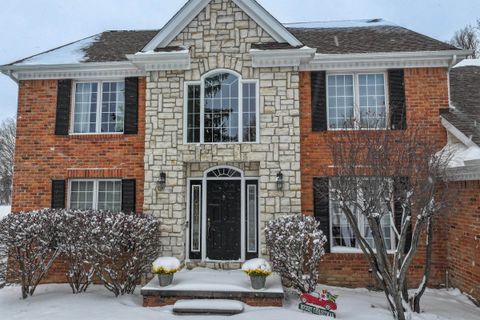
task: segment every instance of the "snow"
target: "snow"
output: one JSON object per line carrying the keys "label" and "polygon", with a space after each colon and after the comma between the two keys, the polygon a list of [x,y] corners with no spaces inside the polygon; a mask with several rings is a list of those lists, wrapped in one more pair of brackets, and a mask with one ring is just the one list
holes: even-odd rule
{"label": "snow", "polygon": [[453,68],[457,68],[471,66],[475,66],[480,67],[480,59],[464,59],[453,67]]}
{"label": "snow", "polygon": [[[20,287],[6,287],[0,291],[0,301],[1,319],[22,320],[61,320],[65,319],[74,320],[96,319],[109,320],[129,320],[133,319],[152,320],[257,320],[332,320],[332,318],[311,315],[298,310],[298,297],[293,294],[288,294],[284,308],[259,308],[246,306],[243,313],[233,316],[177,316],[172,313],[172,306],[160,308],[142,308],[142,298],[138,293],[134,295],[115,298],[105,289],[101,286],[92,286],[86,294],[73,295],[68,285],[41,285],[34,296],[26,300],[20,299]],[[388,310],[383,292],[371,292],[364,289],[350,289],[318,286],[319,290],[326,289],[340,297],[336,300],[339,306],[336,319],[351,320],[383,320],[392,318]],[[470,320],[479,319],[479,309],[457,290],[427,290],[422,305],[426,312],[419,315],[414,315],[413,320]]]}
{"label": "snow", "polygon": [[[196,268],[192,270],[183,270],[175,274],[172,285],[168,287],[160,287],[157,279],[154,279],[141,289],[147,291],[154,291],[156,290],[164,292],[169,291],[175,292],[182,291],[193,291],[202,292],[206,291],[241,292],[257,292],[252,289],[249,277],[243,272],[239,270],[229,270],[225,271],[219,270],[214,270],[203,268]],[[273,274],[267,278],[266,284],[266,288],[262,290],[262,293],[284,293],[279,275]]]}
{"label": "snow", "polygon": [[259,270],[263,271],[267,273],[271,273],[272,269],[269,263],[264,259],[259,258],[257,259],[253,259],[245,262],[242,267],[242,271],[246,272],[251,271]]}
{"label": "snow", "polygon": [[456,143],[454,144],[449,144],[444,148],[443,152],[450,158],[448,165],[450,168],[465,167],[463,166],[475,165],[480,163],[480,147],[474,146],[468,147],[461,143]]}
{"label": "snow", "polygon": [[224,300],[220,299],[214,300],[200,299],[198,300],[180,300],[175,303],[173,310],[175,313],[177,309],[178,310],[184,313],[188,313],[185,311],[193,311],[197,312],[202,310],[206,311],[210,310],[221,311],[227,311],[237,313],[244,311],[244,305],[242,302],[233,300]]}
{"label": "snow", "polygon": [[0,206],[0,220],[6,216],[11,212],[11,206]]}
{"label": "snow", "polygon": [[311,22],[289,23],[285,23],[284,26],[290,28],[344,28],[365,27],[388,26],[398,26],[394,23],[390,22],[383,19],[363,19],[361,20],[350,20],[328,21]]}
{"label": "snow", "polygon": [[33,56],[15,64],[17,66],[44,65],[76,64],[85,61],[85,54],[84,49],[88,48],[91,44],[98,40],[99,35],[96,35],[91,37],[54,49],[50,51]]}
{"label": "snow", "polygon": [[161,257],[154,261],[152,265],[154,271],[153,272],[156,273],[160,273],[156,271],[155,271],[160,269],[168,272],[177,271],[180,269],[181,263],[177,258],[171,257]]}

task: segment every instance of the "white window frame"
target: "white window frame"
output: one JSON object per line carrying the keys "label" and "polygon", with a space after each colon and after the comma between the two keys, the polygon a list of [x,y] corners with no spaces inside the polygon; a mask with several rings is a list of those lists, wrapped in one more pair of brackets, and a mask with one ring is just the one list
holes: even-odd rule
{"label": "white window frame", "polygon": [[[99,183],[102,182],[120,182],[121,184],[122,180],[120,179],[69,179],[68,182],[67,204],[67,209],[71,209],[71,200],[72,182],[93,182],[93,206],[92,210],[98,210],[98,203]],[[120,192],[120,197],[122,200],[122,189]]]}
{"label": "white window frame", "polygon": [[[247,245],[246,243],[248,253],[257,253],[258,251],[257,243],[258,243],[258,214],[257,216],[258,209],[258,205],[257,200],[259,196],[258,193],[258,184],[248,184],[245,196],[247,200],[246,209],[245,207],[246,213],[246,226],[247,232],[246,239]],[[249,246],[250,236],[250,219],[251,215],[250,208],[250,191],[251,187],[253,189],[255,194],[254,203],[254,209],[255,211],[253,215],[254,219],[254,228],[257,232],[255,232],[255,243],[253,251]]]}
{"label": "white window frame", "polygon": [[[202,76],[200,81],[184,81],[184,126],[183,133],[184,139],[184,144],[194,145],[203,144],[258,144],[260,140],[260,90],[259,81],[254,79],[243,79],[241,75],[233,70],[225,69],[215,69],[208,72]],[[205,114],[205,79],[217,73],[228,73],[238,77],[239,87],[239,93],[238,97],[239,101],[239,140],[236,142],[205,142],[204,138],[205,130],[204,116]],[[256,90],[256,141],[250,141],[244,142],[243,139],[243,84],[255,84]],[[200,142],[188,142],[188,87],[192,85],[200,86]]]}
{"label": "white window frame", "polygon": [[[123,135],[125,131],[125,113],[124,116],[123,130],[120,132],[101,132],[102,119],[102,115],[103,91],[103,83],[118,82],[125,82],[125,78],[113,78],[111,79],[106,79],[100,80],[96,79],[88,80],[76,80],[72,81],[71,96],[70,121],[70,125],[69,134],[72,135]],[[98,89],[97,95],[96,118],[96,128],[95,132],[91,132],[85,133],[74,132],[75,116],[75,104],[76,88],[78,83],[97,83]]]}
{"label": "white window frame", "polygon": [[[333,232],[333,223],[332,196],[332,184],[330,178],[329,183],[329,221],[330,237],[329,242],[331,254],[332,253],[348,254],[355,253],[363,253],[362,248],[357,248],[341,246],[335,246],[333,241],[334,237]],[[396,238],[397,236],[395,230],[395,222],[394,217],[390,215],[390,221],[391,237],[390,235],[391,247],[392,249],[386,251],[389,253],[395,253],[396,249],[397,242]],[[357,214],[358,224],[359,229],[362,234],[365,235],[365,217],[361,214]],[[394,212],[394,204],[393,199],[391,204],[392,208],[392,212]],[[393,182],[391,185],[391,190],[393,193]],[[363,178],[368,178],[367,176]],[[355,237],[355,234],[352,235]],[[372,249],[375,251],[375,248]]]}
{"label": "white window frame", "polygon": [[[389,124],[390,114],[389,93],[388,72],[387,70],[371,71],[363,71],[359,71],[343,72],[327,72],[326,77],[326,94],[327,116],[327,127],[329,131],[348,131],[375,130],[387,130],[390,128]],[[386,113],[385,115],[386,119],[385,127],[381,128],[362,128],[360,125],[361,120],[360,117],[360,96],[359,75],[377,75],[382,73],[384,76],[385,101]],[[353,80],[354,118],[354,124],[353,128],[334,128],[330,127],[330,111],[329,102],[328,77],[331,76],[352,76]]]}

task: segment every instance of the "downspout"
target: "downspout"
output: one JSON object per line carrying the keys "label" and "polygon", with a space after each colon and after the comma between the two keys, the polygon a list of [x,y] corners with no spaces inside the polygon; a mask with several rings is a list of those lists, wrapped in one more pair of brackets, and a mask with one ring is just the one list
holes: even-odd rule
{"label": "downspout", "polygon": [[448,67],[447,74],[448,95],[449,103],[449,108],[451,108],[453,107],[451,98],[451,94],[450,77],[450,72],[452,68],[456,65],[457,61],[458,60],[457,55],[454,55],[451,62]]}

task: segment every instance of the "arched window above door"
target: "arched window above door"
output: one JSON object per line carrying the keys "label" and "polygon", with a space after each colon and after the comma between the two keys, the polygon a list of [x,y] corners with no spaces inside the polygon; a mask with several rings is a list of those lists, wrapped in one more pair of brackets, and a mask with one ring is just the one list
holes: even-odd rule
{"label": "arched window above door", "polygon": [[234,71],[219,69],[205,74],[199,82],[187,82],[185,88],[185,143],[253,143],[258,142],[258,129],[259,125],[258,110],[258,81],[252,80],[243,80],[241,76]]}
{"label": "arched window above door", "polygon": [[240,178],[242,177],[242,173],[232,168],[224,167],[226,168],[217,168],[207,172],[206,177],[209,178]]}

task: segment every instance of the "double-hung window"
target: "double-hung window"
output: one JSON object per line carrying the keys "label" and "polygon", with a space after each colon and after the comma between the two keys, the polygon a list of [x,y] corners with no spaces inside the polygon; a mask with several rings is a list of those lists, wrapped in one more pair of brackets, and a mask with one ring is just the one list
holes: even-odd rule
{"label": "double-hung window", "polygon": [[71,180],[69,183],[69,209],[87,210],[89,209],[98,210],[107,210],[115,212],[120,212],[122,208],[122,180]]}
{"label": "double-hung window", "polygon": [[91,81],[87,82],[81,81],[74,83],[74,89],[73,118],[71,132],[75,134],[110,133],[122,133],[124,129],[125,97],[125,81]]}
{"label": "double-hung window", "polygon": [[387,126],[389,113],[388,106],[388,100],[386,78],[386,73],[361,73],[327,74],[327,101],[328,127],[333,130],[338,129],[385,129]]}
{"label": "double-hung window", "polygon": [[[360,246],[343,210],[341,206],[342,203],[335,196],[334,184],[331,180],[330,185],[330,210],[331,232],[331,246],[333,252],[354,251],[360,250]],[[387,250],[395,250],[396,242],[396,238],[394,230],[394,222],[391,213],[393,210],[393,202],[390,208],[385,207],[382,213],[383,216],[380,222]],[[359,230],[372,248],[375,248],[372,232],[366,217],[359,211],[357,206],[352,204],[348,206],[354,214],[358,223]],[[362,203],[361,189],[359,187],[356,196],[352,197],[352,201],[356,201],[358,203]],[[362,183],[362,187],[368,184]]]}
{"label": "double-hung window", "polygon": [[258,132],[259,128],[258,121],[258,82],[251,80],[242,80],[240,76],[228,71],[218,71],[205,75],[200,82],[190,82],[186,84],[185,93],[185,137],[186,143],[253,143],[258,142]]}

